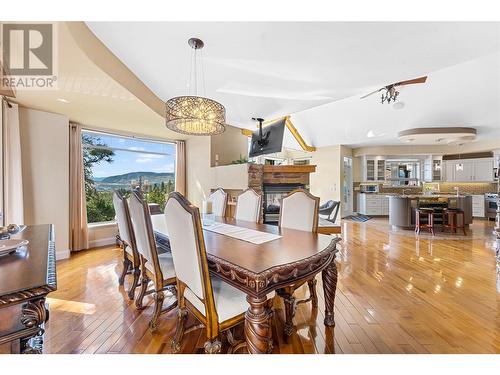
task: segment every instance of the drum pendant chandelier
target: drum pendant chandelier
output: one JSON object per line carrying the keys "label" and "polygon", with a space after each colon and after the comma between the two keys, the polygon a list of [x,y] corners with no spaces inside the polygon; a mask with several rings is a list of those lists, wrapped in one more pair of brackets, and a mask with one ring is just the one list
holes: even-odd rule
{"label": "drum pendant chandelier", "polygon": [[[182,134],[191,135],[216,135],[225,132],[225,109],[223,105],[211,99],[197,95],[197,63],[196,56],[197,52],[203,48],[204,44],[202,40],[195,38],[188,39],[188,44],[194,49],[192,65],[194,70],[194,87],[195,95],[191,96],[189,95],[176,97],[169,99],[166,103],[166,125],[168,129]],[[202,81],[204,86],[203,77],[202,75]],[[202,74],[203,72],[203,64],[202,66]],[[191,82],[188,83],[192,87]]]}

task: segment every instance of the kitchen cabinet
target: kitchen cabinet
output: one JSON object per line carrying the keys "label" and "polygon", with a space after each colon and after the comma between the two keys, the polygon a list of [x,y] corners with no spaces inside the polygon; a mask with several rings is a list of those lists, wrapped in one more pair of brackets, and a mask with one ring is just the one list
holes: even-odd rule
{"label": "kitchen cabinet", "polygon": [[381,159],[377,159],[379,160],[376,160],[377,168],[377,173],[376,177],[377,181],[385,181],[385,169],[386,165],[385,160]]}
{"label": "kitchen cabinet", "polygon": [[472,209],[473,217],[485,217],[485,202],[484,195],[473,195],[472,198]]}
{"label": "kitchen cabinet", "polygon": [[385,181],[385,166],[386,168],[385,159],[378,157],[364,157],[363,162],[363,181],[377,181],[381,182]]}
{"label": "kitchen cabinet", "polygon": [[454,181],[473,181],[473,170],[474,166],[472,160],[461,160],[459,161],[455,161],[453,162],[455,170]]}
{"label": "kitchen cabinet", "polygon": [[358,213],[363,215],[376,216],[387,216],[389,213],[389,201],[388,197],[384,195],[364,193],[358,194]]}
{"label": "kitchen cabinet", "polygon": [[454,163],[450,161],[446,161],[445,163],[444,161],[444,176],[443,176],[445,181],[450,182],[455,181],[455,165]]}
{"label": "kitchen cabinet", "polygon": [[494,180],[493,171],[494,166],[493,165],[493,161],[492,157],[487,159],[476,159],[474,162],[474,171],[473,175],[474,181],[483,182],[488,182]]}
{"label": "kitchen cabinet", "polygon": [[453,160],[449,160],[445,162],[445,174],[444,179],[448,182],[491,182],[494,180],[493,167],[493,158],[483,158],[481,159]]}
{"label": "kitchen cabinet", "polygon": [[424,182],[438,182],[442,180],[442,161],[440,157],[430,156],[424,160]]}
{"label": "kitchen cabinet", "polygon": [[373,160],[366,160],[365,165],[365,174],[366,176],[365,180],[368,181],[374,181],[375,179],[375,160],[371,159]]}

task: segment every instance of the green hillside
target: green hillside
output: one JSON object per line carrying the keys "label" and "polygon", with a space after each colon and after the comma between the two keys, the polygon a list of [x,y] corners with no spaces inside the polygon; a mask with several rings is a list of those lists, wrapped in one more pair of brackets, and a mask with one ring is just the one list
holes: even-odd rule
{"label": "green hillside", "polygon": [[169,180],[174,180],[174,173],[162,173],[150,172],[144,171],[146,172],[132,172],[120,175],[106,177],[99,182],[104,184],[108,183],[117,184],[126,184],[130,183],[130,181],[139,179],[140,176],[144,180],[148,180],[150,184],[165,182]]}

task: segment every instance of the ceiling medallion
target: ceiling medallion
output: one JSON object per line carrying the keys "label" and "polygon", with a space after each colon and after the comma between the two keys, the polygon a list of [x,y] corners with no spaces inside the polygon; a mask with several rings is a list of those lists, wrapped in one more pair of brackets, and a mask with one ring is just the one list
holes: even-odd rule
{"label": "ceiling medallion", "polygon": [[[189,87],[194,87],[194,95],[179,96],[169,99],[166,103],[166,125],[168,129],[186,135],[216,135],[225,132],[225,109],[223,105],[214,100],[198,95],[197,64],[197,51],[202,49],[204,45],[202,40],[195,38],[189,38],[188,43],[194,50],[192,65],[194,72],[194,83],[193,85],[190,78]],[[204,88],[203,74],[202,76],[202,83]],[[202,75],[204,70],[202,64]]]}

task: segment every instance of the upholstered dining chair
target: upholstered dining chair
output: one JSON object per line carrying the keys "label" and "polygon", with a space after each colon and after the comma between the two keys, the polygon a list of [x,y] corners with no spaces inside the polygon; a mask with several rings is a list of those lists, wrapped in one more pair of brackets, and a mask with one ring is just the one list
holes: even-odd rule
{"label": "upholstered dining chair", "polygon": [[226,209],[228,200],[228,196],[227,194],[223,189],[219,188],[210,194],[208,200],[212,202],[212,211],[215,216],[224,217],[225,217]]}
{"label": "upholstered dining chair", "polygon": [[119,237],[123,250],[123,269],[118,281],[120,286],[124,284],[125,277],[129,270],[133,273],[133,281],[128,292],[128,297],[132,300],[134,299],[135,291],[139,281],[140,271],[140,256],[136,248],[134,232],[132,226],[128,204],[126,198],[117,191],[113,191],[113,203],[116,215],[116,219],[118,227]]}
{"label": "upholstered dining chair", "polygon": [[253,222],[259,222],[262,206],[262,196],[257,193],[253,189],[249,188],[239,195],[237,199],[236,208],[235,219]]}
{"label": "upholstered dining chair", "polygon": [[[283,198],[281,202],[279,224],[280,228],[286,228],[305,231],[317,232],[318,224],[318,210],[320,198],[314,196],[304,189],[296,189]],[[278,295],[283,298],[285,305],[285,313],[286,317],[285,328],[285,337],[287,338],[292,334],[293,328],[293,319],[295,314],[296,306],[300,303],[305,303],[311,301],[313,308],[317,308],[318,302],[316,287],[316,278],[307,280],[310,295],[308,299],[298,300],[293,296],[295,291],[304,284],[304,282],[277,291]]]}
{"label": "upholstered dining chair", "polygon": [[[232,344],[233,336],[230,330],[244,321],[247,308],[246,295],[232,286],[209,274],[207,257],[201,223],[199,209],[191,204],[184,196],[177,192],[172,192],[169,196],[165,209],[165,213],[169,232],[171,249],[177,277],[177,295],[179,307],[177,329],[172,344],[172,352],[180,352],[183,334],[205,326],[207,338],[204,347],[206,353],[219,353],[221,349],[220,333],[228,330],[228,341]],[[188,310],[194,315],[201,324],[186,329],[185,324]]]}
{"label": "upholstered dining chair", "polygon": [[[135,235],[137,249],[140,255],[141,261],[141,289],[135,303],[138,309],[143,308],[143,299],[145,295],[153,293],[154,301],[155,302],[153,315],[149,323],[149,327],[153,331],[157,329],[159,315],[169,311],[177,306],[177,299],[163,310],[163,303],[165,296],[165,291],[168,290],[175,296],[176,275],[173,264],[172,256],[169,252],[159,255],[156,246],[149,209],[147,203],[143,200],[140,192],[134,191],[130,198],[129,206],[132,225]],[[153,284],[152,288],[148,290],[148,286],[151,280]]]}

